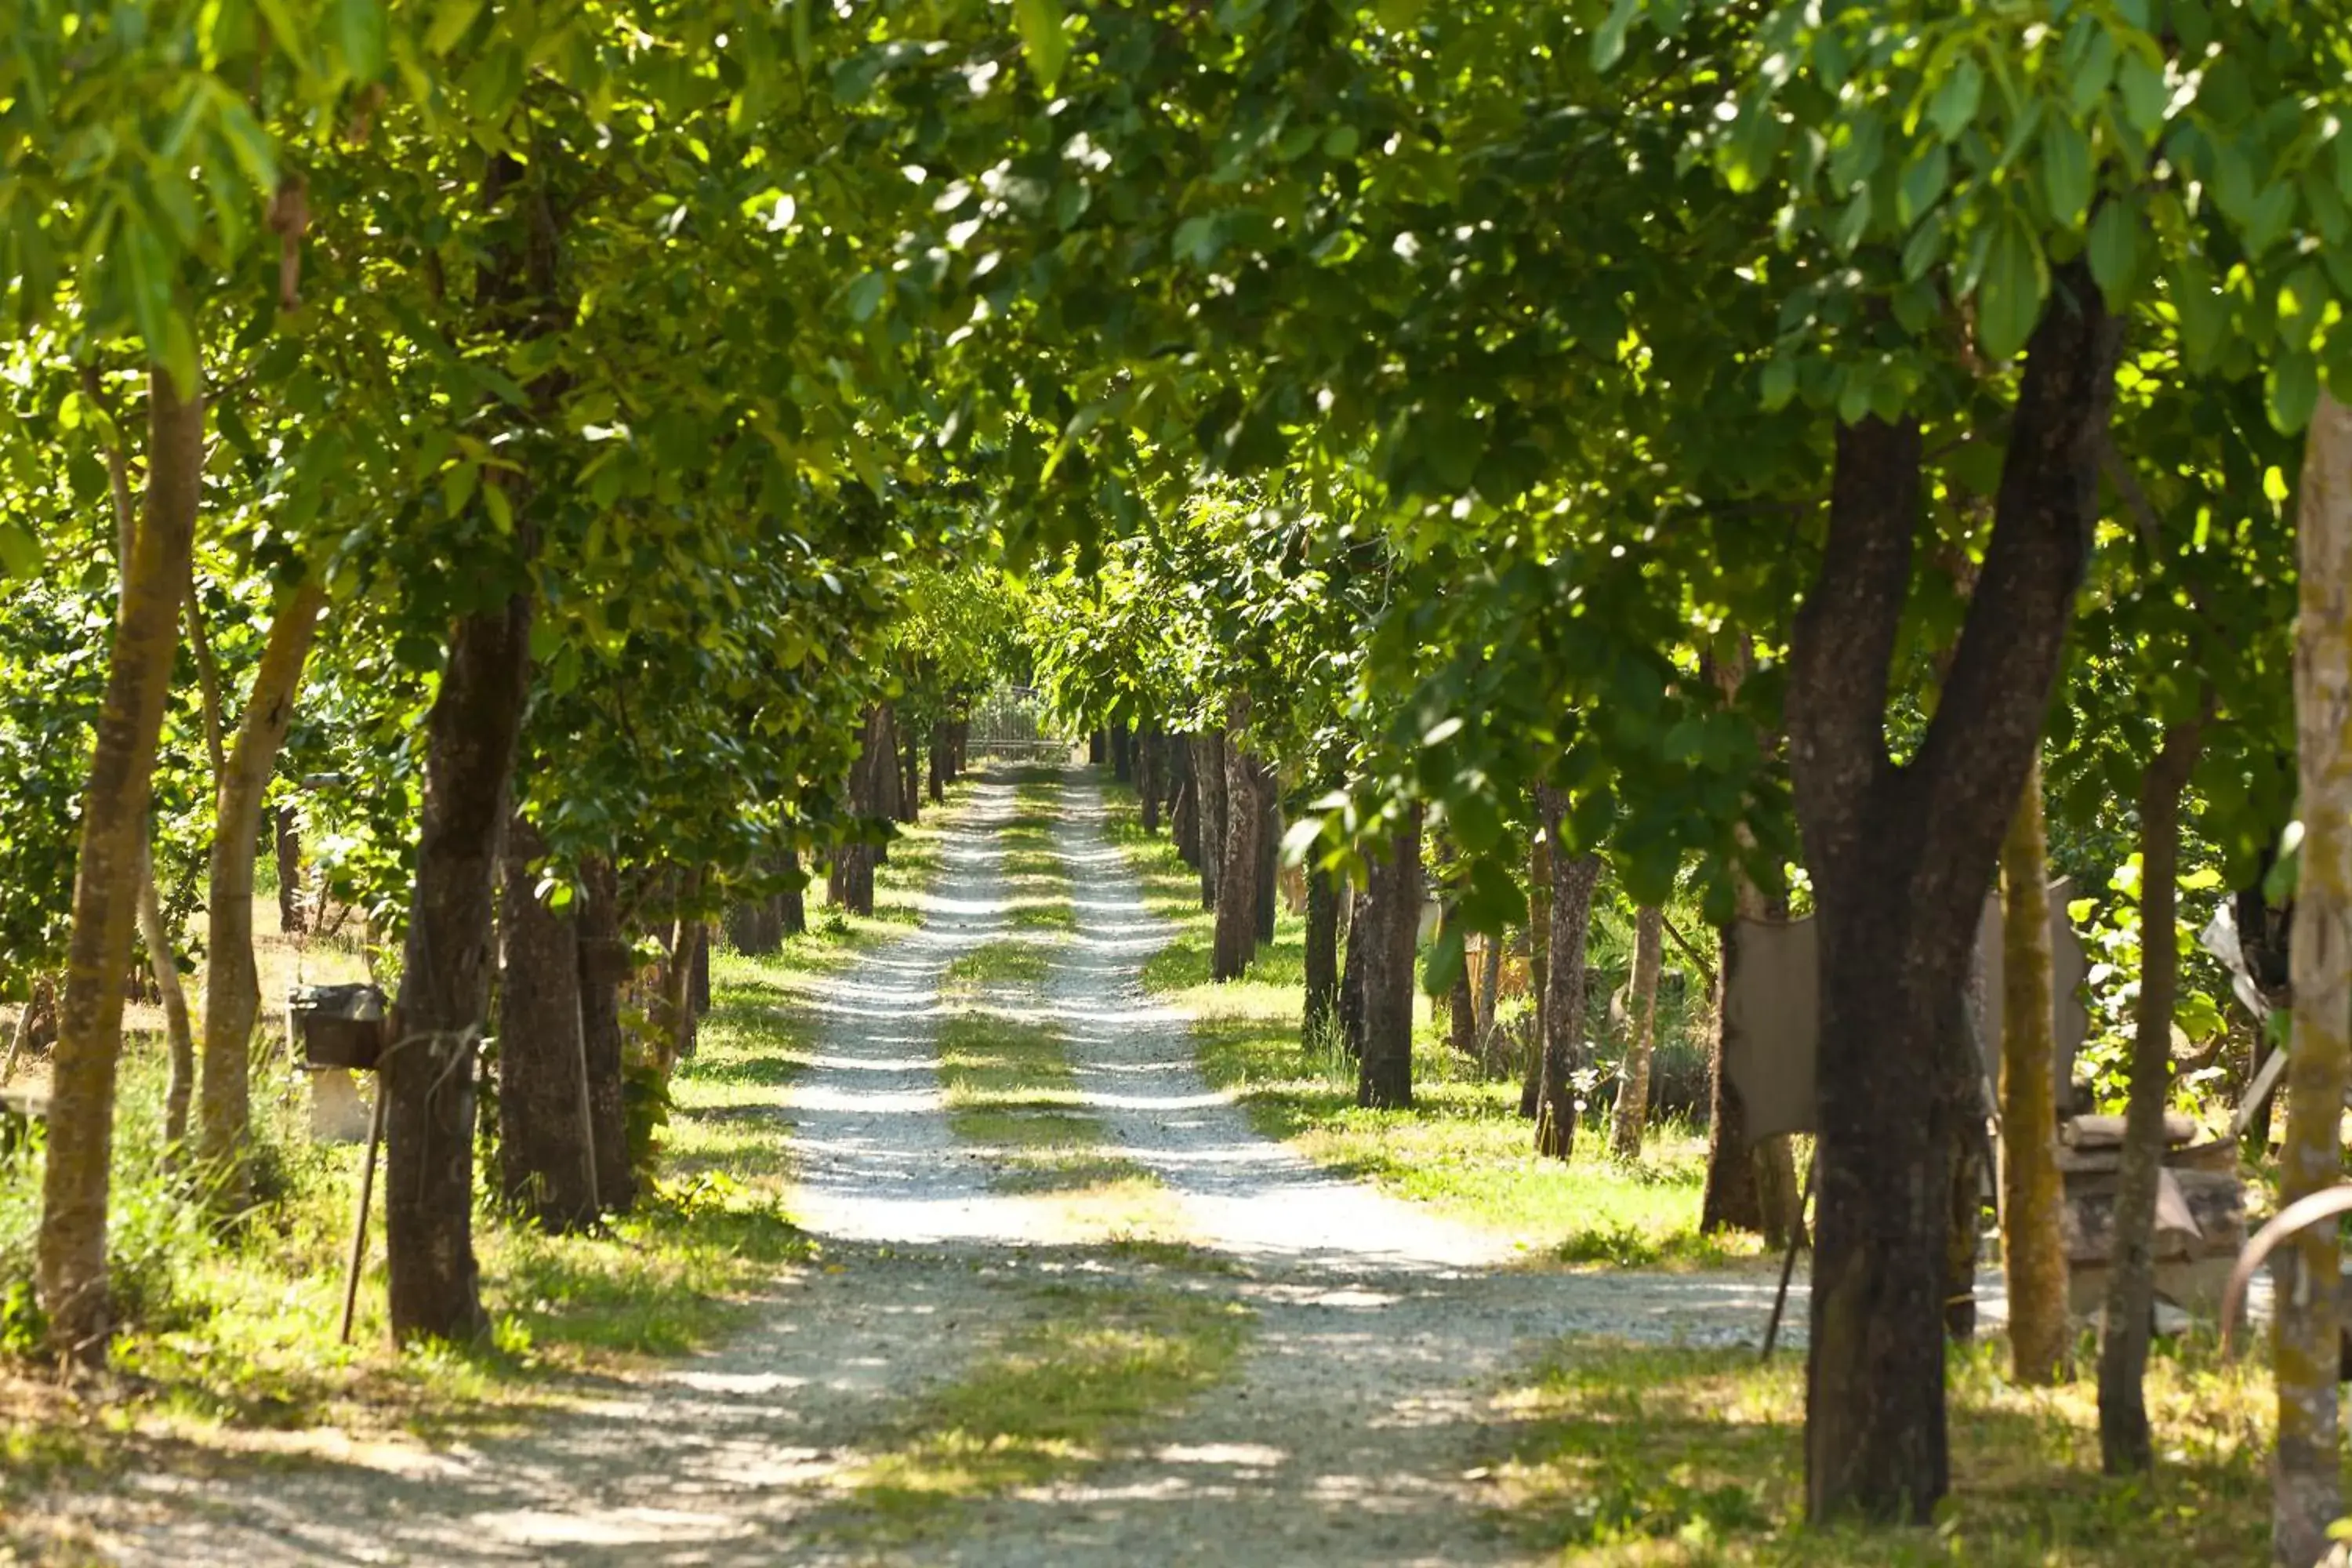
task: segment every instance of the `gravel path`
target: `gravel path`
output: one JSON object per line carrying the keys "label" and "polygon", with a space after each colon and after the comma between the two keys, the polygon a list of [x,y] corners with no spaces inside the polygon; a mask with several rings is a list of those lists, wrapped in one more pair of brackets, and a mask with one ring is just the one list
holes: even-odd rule
{"label": "gravel path", "polygon": [[[795,1212],[828,1242],[827,1265],[782,1277],[756,1324],[715,1352],[581,1390],[576,1405],[523,1435],[469,1446],[307,1444],[298,1462],[201,1479],[153,1475],[75,1506],[112,1561],[123,1563],[740,1564],[833,1562],[1452,1563],[1529,1560],[1490,1522],[1477,1479],[1504,1440],[1486,1412],[1486,1391],[1559,1334],[1584,1331],[1657,1342],[1753,1342],[1769,1303],[1770,1281],[1755,1275],[1540,1274],[1501,1268],[1498,1242],[1314,1168],[1263,1137],[1197,1074],[1182,1018],[1145,998],[1140,964],[1167,937],[1102,831],[1103,805],[1090,773],[1066,775],[1055,845],[1076,879],[1078,930],[1060,945],[1036,1006],[1065,1030],[1084,1097],[1120,1152],[1166,1186],[1182,1239],[1231,1258],[1232,1272],[1185,1272],[1102,1247],[1052,1199],[991,1192],[987,1154],[957,1146],[940,1101],[932,1042],[947,963],[1011,929],[996,831],[1013,812],[1013,785],[990,776],[947,836],[946,865],[923,926],[875,952],[831,989],[817,1058],[785,1097],[801,1179]],[[1175,1287],[1223,1294],[1253,1310],[1256,1328],[1238,1374],[1076,1481],[962,1508],[950,1529],[906,1544],[843,1533],[837,1479],[906,1401],[1037,1308],[1044,1280]]]}

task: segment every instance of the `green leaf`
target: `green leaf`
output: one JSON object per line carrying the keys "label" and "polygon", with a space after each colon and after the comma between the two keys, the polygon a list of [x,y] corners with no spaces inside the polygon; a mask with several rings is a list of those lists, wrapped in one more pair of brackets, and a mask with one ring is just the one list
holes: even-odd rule
{"label": "green leaf", "polygon": [[1014,0],[1014,20],[1031,68],[1042,89],[1051,92],[1066,61],[1069,47],[1065,18],[1059,0]]}
{"label": "green leaf", "polygon": [[2102,205],[2092,223],[2087,245],[2087,262],[2111,308],[2120,308],[2127,295],[2137,269],[2139,214],[2128,199],[2112,196]]}
{"label": "green leaf", "polygon": [[2002,224],[1993,239],[1978,290],[1978,337],[1984,353],[1996,363],[2006,363],[2023,348],[2038,320],[2047,286],[2046,266],[2036,239],[2014,216]]}
{"label": "green leaf", "polygon": [[336,0],[335,20],[336,40],[347,70],[354,79],[362,82],[373,81],[383,74],[386,59],[386,20],[381,0]]}
{"label": "green leaf", "polygon": [[1940,200],[1948,181],[1949,153],[1945,144],[1934,142],[1905,170],[1899,189],[1897,216],[1904,224],[1914,224]]}
{"label": "green leaf", "polygon": [[2315,408],[2320,386],[2315,360],[2308,352],[2298,349],[2283,352],[2266,374],[2264,385],[2266,407],[2273,426],[2283,434],[2292,435],[2305,428]]}
{"label": "green leaf", "polygon": [[1622,57],[1628,28],[1640,7],[1641,0],[1616,0],[1610,14],[1594,34],[1591,48],[1592,64],[1597,70],[1606,72]]}
{"label": "green leaf", "polygon": [[887,287],[888,280],[886,275],[877,271],[870,271],[862,275],[850,285],[846,292],[846,303],[851,320],[862,323],[871,319],[879,308]]}
{"label": "green leaf", "polygon": [[2053,219],[2062,226],[2071,227],[2082,221],[2088,208],[2095,186],[2090,140],[2074,121],[2061,117],[2047,120],[2042,133],[2042,153],[2040,165],[2044,194]]}
{"label": "green leaf", "polygon": [[39,574],[43,561],[42,552],[35,538],[24,529],[13,523],[0,522],[0,576],[24,580]]}
{"label": "green leaf", "polygon": [[1982,71],[1973,58],[1963,58],[1950,70],[1937,89],[1930,103],[1928,116],[1946,143],[1955,141],[1975,118],[1979,102],[1983,80]]}
{"label": "green leaf", "polygon": [[1784,355],[1773,357],[1765,366],[1761,378],[1761,403],[1766,411],[1776,411],[1787,405],[1793,398],[1796,388],[1796,366],[1793,360]]}
{"label": "green leaf", "polygon": [[436,55],[445,54],[457,44],[470,28],[481,9],[482,0],[442,0],[434,14],[425,42],[427,52]]}
{"label": "green leaf", "polygon": [[1326,132],[1322,140],[1322,150],[1326,156],[1338,161],[1343,161],[1353,156],[1360,146],[1360,133],[1353,125],[1342,123],[1335,126]]}

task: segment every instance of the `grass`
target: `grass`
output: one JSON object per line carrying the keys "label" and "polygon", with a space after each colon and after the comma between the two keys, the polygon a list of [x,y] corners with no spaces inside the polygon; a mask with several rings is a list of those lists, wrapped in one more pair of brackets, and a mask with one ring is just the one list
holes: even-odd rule
{"label": "grass", "polygon": [[1252,1316],[1240,1305],[1184,1290],[1154,1287],[1091,1288],[1063,1286],[1037,1290],[1034,1313],[955,1379],[919,1401],[897,1425],[896,1437],[849,1479],[849,1494],[859,1503],[903,1524],[920,1525],[948,1504],[999,1495],[1076,1475],[1113,1456],[1123,1440],[1231,1375],[1248,1337]]}
{"label": "grass", "polygon": [[[250,1444],[252,1431],[320,1428],[447,1436],[503,1427],[561,1396],[567,1377],[616,1370],[711,1344],[739,1323],[782,1269],[814,1250],[788,1217],[789,1152],[773,1111],[778,1089],[808,1061],[811,1023],[796,1005],[916,915],[944,854],[942,812],[903,830],[877,877],[876,918],[812,909],[813,929],[771,958],[714,952],[714,1007],[703,1021],[698,1053],[674,1076],[658,1179],[635,1209],[596,1235],[549,1237],[484,1204],[475,1214],[475,1243],[495,1332],[480,1345],[394,1351],[387,1339],[380,1192],[352,1346],[337,1342],[342,1278],[362,1151],[309,1142],[298,1080],[280,1063],[256,1080],[260,1203],[239,1225],[216,1228],[161,1163],[162,1045],[152,1033],[135,1031],[125,1040],[110,1244],[120,1328],[109,1374],[79,1388],[62,1388],[35,1361],[11,1361],[38,1342],[28,1287],[39,1209],[39,1159],[19,1155],[0,1167],[0,1511],[63,1478],[115,1469],[197,1469]],[[314,942],[304,951],[264,932],[265,981],[352,976],[357,951]],[[7,1559],[12,1526],[0,1526],[0,1562]]]}
{"label": "grass", "polygon": [[1705,1134],[1675,1121],[1653,1128],[1643,1162],[1626,1163],[1609,1157],[1598,1125],[1583,1130],[1573,1162],[1538,1160],[1530,1153],[1530,1125],[1517,1117],[1518,1083],[1483,1079],[1446,1047],[1423,1002],[1415,1044],[1415,1108],[1374,1111],[1356,1107],[1354,1064],[1342,1051],[1301,1046],[1305,931],[1301,918],[1278,912],[1276,934],[1241,981],[1218,985],[1208,979],[1214,918],[1200,908],[1197,873],[1181,860],[1168,837],[1143,836],[1132,791],[1112,785],[1109,831],[1142,880],[1147,900],[1179,933],[1144,966],[1144,986],[1192,1013],[1202,1071],[1213,1085],[1234,1091],[1256,1128],[1325,1166],[1516,1241],[1532,1261],[1710,1268],[1759,1258],[1755,1237],[1702,1235],[1696,1230],[1705,1172]]}
{"label": "grass", "polygon": [[981,945],[951,960],[943,975],[945,989],[953,994],[969,995],[992,987],[1028,986],[1045,982],[1050,966],[1045,948],[1034,942],[1016,940],[1000,940]]}
{"label": "grass", "polygon": [[2251,1363],[2221,1364],[2201,1345],[2152,1361],[2146,1390],[2161,1461],[2154,1478],[2114,1481],[2100,1474],[2095,1387],[2084,1381],[2048,1390],[2020,1389],[2004,1379],[2005,1348],[1994,1342],[1953,1352],[1950,1369],[1952,1491],[1931,1531],[1898,1532],[1802,1526],[1804,1360],[1792,1354],[1759,1368],[1750,1352],[1633,1349],[1589,1341],[1566,1342],[1529,1381],[1499,1397],[1496,1413],[1517,1427],[1510,1457],[1491,1473],[1506,1527],[1578,1565],[1808,1564],[1815,1568],[1885,1568],[1964,1563],[1983,1568],[2121,1567],[2159,1563],[2267,1561],[2269,1379]]}

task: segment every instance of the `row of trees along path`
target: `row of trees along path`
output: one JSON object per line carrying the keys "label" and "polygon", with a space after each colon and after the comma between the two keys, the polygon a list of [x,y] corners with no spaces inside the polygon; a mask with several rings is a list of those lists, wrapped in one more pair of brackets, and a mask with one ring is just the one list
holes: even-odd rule
{"label": "row of trees along path", "polygon": [[[731,902],[789,901],[818,862],[856,908],[881,829],[957,756],[955,727],[997,677],[1040,681],[1066,717],[1139,730],[1219,910],[1218,974],[1239,973],[1277,840],[1370,897],[1344,969],[1318,933],[1311,1004],[1357,1046],[1367,1106],[1408,1107],[1413,929],[1426,859],[1448,910],[1425,978],[1451,990],[1467,937],[1535,923],[1549,935],[1527,1108],[1539,1157],[1576,1136],[1588,906],[1604,875],[1643,910],[1695,895],[1714,921],[1810,904],[1821,934],[1818,1194],[1806,1446],[1810,1513],[1924,1523],[1949,1488],[1942,1303],[1968,1250],[1979,1114],[1954,1005],[1984,897],[2003,870],[2020,942],[2043,929],[2033,832],[2109,876],[2106,909],[2155,921],[2116,1084],[2131,1108],[2099,1372],[2105,1465],[2146,1470],[2148,1268],[2180,973],[2171,923],[2185,841],[2229,889],[2294,1044],[2278,1195],[2292,1202],[2338,1177],[2351,865],[2345,282],[2352,274],[2352,98],[2334,7],[2147,0],[2097,6],[1509,5],[1068,9],[1052,0],[748,10],[733,0],[26,2],[0,23],[1,564],[11,774],[0,977],[48,1066],[35,1330],[50,1355],[103,1364],[117,1330],[108,1239],[126,974],[175,969],[205,906],[204,1010],[171,1007],[173,1149],[233,1214],[252,1188],[250,900],[263,812],[299,803],[331,898],[360,911],[398,994],[385,1071],[392,1331],[400,1342],[479,1337],[475,1098],[503,900],[541,909],[542,1029],[509,1040],[532,1103],[587,1105],[576,1141],[515,1138],[516,1180],[558,1231],[628,1204],[624,1075],[657,1087],[688,1041],[701,935]],[[2340,1504],[2336,1232],[2300,1234],[2277,1321],[2276,1552],[2315,1562]],[[2055,1378],[2065,1334],[2050,1234],[2054,1108],[2021,1090],[2005,1099],[2020,1377]],[[1792,1231],[1799,1184],[1785,1146],[1750,1139],[1717,1072],[1710,1223]],[[633,1059],[618,1030],[625,992],[660,1020]],[[2034,1022],[2010,1058],[2028,1079],[2047,1042]]]}

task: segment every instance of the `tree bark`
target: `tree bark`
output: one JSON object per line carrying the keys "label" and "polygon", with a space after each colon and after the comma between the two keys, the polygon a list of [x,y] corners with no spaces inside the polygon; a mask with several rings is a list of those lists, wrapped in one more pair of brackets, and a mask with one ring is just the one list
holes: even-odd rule
{"label": "tree bark", "polygon": [[633,955],[620,923],[618,881],[609,862],[592,858],[581,865],[579,902],[575,917],[583,1069],[586,1075],[590,1114],[590,1142],[595,1160],[595,1193],[606,1210],[626,1210],[634,1204],[635,1176],[628,1142],[620,996],[633,969]]}
{"label": "tree bark", "polygon": [[1160,792],[1163,786],[1164,742],[1156,731],[1147,726],[1139,731],[1135,742],[1135,768],[1141,830],[1148,836],[1157,836],[1160,821]]}
{"label": "tree bark", "polygon": [[278,875],[278,899],[280,934],[300,934],[308,930],[308,914],[302,901],[302,863],[300,843],[299,812],[291,802],[279,805],[274,816],[272,850]]}
{"label": "tree bark", "polygon": [[301,675],[324,602],[324,587],[313,575],[280,597],[233,744],[217,780],[208,876],[209,967],[205,986],[202,1068],[200,1148],[203,1159],[216,1171],[224,1206],[241,1207],[246,1198],[246,1156],[250,1127],[249,1052],[261,1001],[253,942],[254,875],[265,795],[293,713]]}
{"label": "tree bark", "polygon": [[[2180,804],[2201,745],[2202,719],[2168,727],[2160,748],[2143,774],[2138,808],[2141,839],[2141,984],[2136,1004],[2125,1138],[2113,1217],[2112,1262],[2102,1323],[2098,1386],[2102,1458],[2106,1473],[2118,1475],[2152,1469],[2155,1451],[2142,1390],[2154,1313],[2155,1220],[2165,1142],[2164,1122],[2172,1079],[2170,1038],[2179,967],[2176,931]],[[2059,1215],[2049,1215],[2049,1245],[2060,1253],[2056,1331],[2063,1358],[2064,1279]],[[2019,952],[2013,942],[2005,958],[2011,1005],[2032,1001],[2013,978]],[[2046,897],[2032,901],[2044,910],[2040,1002],[2049,1006]],[[2042,1093],[2053,1094],[2048,1054],[2039,1063]],[[2048,1177],[2053,1211],[2063,1203],[2054,1168]],[[2026,1066],[2004,1060],[2005,1075]],[[2046,1113],[2054,1132],[2054,1102]]]}
{"label": "tree bark", "polygon": [[1109,742],[1114,781],[1130,784],[1133,780],[1133,730],[1129,722],[1122,721],[1109,728]]}
{"label": "tree bark", "polygon": [[516,810],[508,822],[500,914],[503,960],[499,994],[498,1100],[501,1191],[505,1199],[551,1235],[594,1225],[599,1208],[583,1028],[581,952],[573,910],[552,909],[539,897],[536,863],[547,858],[546,844],[526,816]]}
{"label": "tree bark", "polygon": [[673,1074],[678,1062],[692,1054],[696,1022],[694,984],[696,955],[702,939],[702,921],[690,911],[699,897],[702,871],[698,867],[686,872],[678,894],[680,911],[671,941],[662,986],[664,1054],[658,1068],[665,1080]]}
{"label": "tree bark", "polygon": [[1370,868],[1370,894],[1378,918],[1372,922],[1359,921],[1351,944],[1362,942],[1365,957],[1362,972],[1363,1035],[1356,1103],[1366,1108],[1403,1109],[1412,1106],[1412,1042],[1415,985],[1414,964],[1419,912],[1422,905],[1422,814],[1416,805]]}
{"label": "tree bark", "polygon": [[168,1058],[163,1135],[169,1158],[178,1160],[185,1150],[195,1073],[194,1049],[188,1006],[177,963],[176,949],[163,914],[154,876],[152,849],[142,847],[142,863],[139,886],[138,921],[142,942],[146,947],[165,1018]]}
{"label": "tree bark", "polygon": [[933,805],[943,804],[951,760],[951,725],[944,720],[934,723],[931,732],[928,763],[928,792]]}
{"label": "tree bark", "polygon": [[1822,942],[1819,1180],[1808,1389],[1808,1514],[1926,1521],[1948,1487],[1942,1315],[1953,1148],[1968,1104],[1954,1095],[1949,1049],[1960,1029],[1960,994],[1982,899],[2038,743],[2087,548],[2120,332],[2081,263],[2060,267],[2055,294],[2031,342],[1982,573],[1937,709],[1914,759],[1898,767],[1888,754],[1885,728],[1890,671],[1908,586],[1921,497],[1918,428],[1869,419],[1839,429],[1827,542],[1819,574],[1795,623],[1787,703],[1795,800],[1815,890]]}
{"label": "tree bark", "polygon": [[1171,839],[1181,859],[1197,869],[1202,855],[1197,796],[1194,780],[1195,737],[1171,736],[1169,741],[1173,804],[1171,815]]}
{"label": "tree bark", "polygon": [[2039,763],[2032,769],[2001,849],[2003,992],[1984,1001],[1989,1026],[2000,1029],[2003,1257],[2010,1305],[2009,1338],[2013,1378],[2026,1385],[2045,1385],[2067,1376],[2071,1334],[2068,1318],[2069,1283],[2063,1237],[2064,1194],[2057,1160],[2054,1020],[2047,862]]}
{"label": "tree bark", "polygon": [[1366,889],[1353,899],[1352,916],[1346,936],[1337,1006],[1340,1037],[1349,1055],[1361,1060],[1366,1037],[1366,975],[1368,954],[1374,942],[1381,917],[1376,893],[1378,886],[1369,881]]}
{"label": "tree bark", "polygon": [[201,386],[182,391],[161,367],[150,371],[148,471],[142,513],[123,567],[105,696],[100,711],[82,809],[67,971],[54,1054],[37,1262],[40,1298],[50,1321],[50,1347],[61,1356],[102,1363],[109,1335],[106,1227],[113,1110],[125,974],[130,964],[141,874],[147,854],[152,780],[191,561],[201,482],[205,404]]}
{"label": "tree bark", "polygon": [[1658,990],[1663,959],[1663,909],[1649,905],[1637,912],[1635,950],[1632,981],[1632,1028],[1613,1120],[1613,1149],[1619,1158],[1632,1162],[1640,1159],[1646,1125]]}
{"label": "tree bark", "polygon": [[921,797],[921,772],[919,742],[910,727],[900,742],[900,763],[896,792],[897,799],[896,819],[900,823],[911,825],[919,822]]}
{"label": "tree bark", "polygon": [[1216,908],[1228,833],[1226,805],[1226,748],[1223,730],[1211,730],[1194,739],[1194,768],[1201,852],[1199,865],[1203,909]]}
{"label": "tree bark", "polygon": [[385,1205],[392,1329],[396,1341],[470,1341],[487,1331],[471,1239],[472,1152],[476,1125],[476,1052],[488,1011],[493,966],[492,917],[517,742],[528,691],[532,595],[520,590],[497,609],[472,613],[458,620],[427,728],[426,782],[400,995],[391,1033],[394,1043],[380,1068],[380,1091],[386,1099]]}
{"label": "tree bark", "polygon": [[1311,1049],[1326,1041],[1335,1020],[1339,983],[1338,939],[1339,891],[1332,875],[1310,863],[1306,869],[1307,900],[1305,940],[1305,997],[1301,1043]]}
{"label": "tree bark", "polygon": [[782,858],[787,884],[777,898],[782,934],[786,939],[806,932],[805,887],[801,879],[802,867],[796,848],[788,848]]}
{"label": "tree bark", "polygon": [[1534,1026],[1523,1076],[1519,1116],[1532,1121],[1538,1116],[1548,1033],[1549,951],[1553,876],[1550,836],[1544,825],[1540,790],[1536,799],[1536,822],[1530,848],[1528,937],[1530,984],[1534,1001]]}
{"label": "tree bark", "polygon": [[[860,749],[847,780],[848,804],[853,814],[862,819],[888,819],[894,815],[891,784],[897,776],[889,741],[889,714],[886,704],[868,708],[861,730]],[[828,895],[835,908],[869,918],[875,910],[874,869],[880,854],[875,845],[847,842],[835,848],[828,881]]]}
{"label": "tree bark", "polygon": [[1280,856],[1285,824],[1279,798],[1277,779],[1272,763],[1254,757],[1260,822],[1253,875],[1255,885],[1254,900],[1255,942],[1270,946],[1275,941],[1279,897]]}
{"label": "tree bark", "polygon": [[[1258,930],[1257,910],[1259,844],[1265,820],[1259,804],[1262,768],[1255,755],[1239,744],[1228,741],[1226,757],[1222,868],[1219,873],[1212,968],[1212,980],[1227,981],[1242,978],[1255,956]],[[1248,721],[1250,704],[1246,695],[1234,694],[1227,702],[1227,736],[1239,736]]]}
{"label": "tree bark", "polygon": [[[2346,1089],[2352,1003],[2352,412],[2324,390],[2309,433],[2298,505],[2298,613],[2295,684],[2303,841],[2291,937],[2292,1027],[2285,1141],[2280,1154],[2280,1208],[2342,1180],[2339,1126]],[[2339,1234],[2334,1223],[2307,1226],[2275,1253],[2274,1371],[2278,1406],[2278,1445],[2273,1469],[2273,1558],[2287,1568],[2308,1568],[2328,1552],[2327,1529],[2342,1513],[2337,1397]]]}
{"label": "tree bark", "polygon": [[1477,981],[1474,1023],[1482,1079],[1493,1079],[1503,1070],[1498,1043],[1496,1018],[1504,943],[1499,932],[1486,937],[1483,943]]}
{"label": "tree bark", "polygon": [[1535,1135],[1537,1154],[1565,1161],[1571,1157],[1580,1107],[1574,1078],[1582,1062],[1580,1037],[1585,1014],[1587,977],[1586,950],[1592,898],[1602,865],[1597,854],[1563,853],[1564,795],[1549,785],[1539,785],[1536,794],[1546,837],[1552,847],[1549,948]]}

